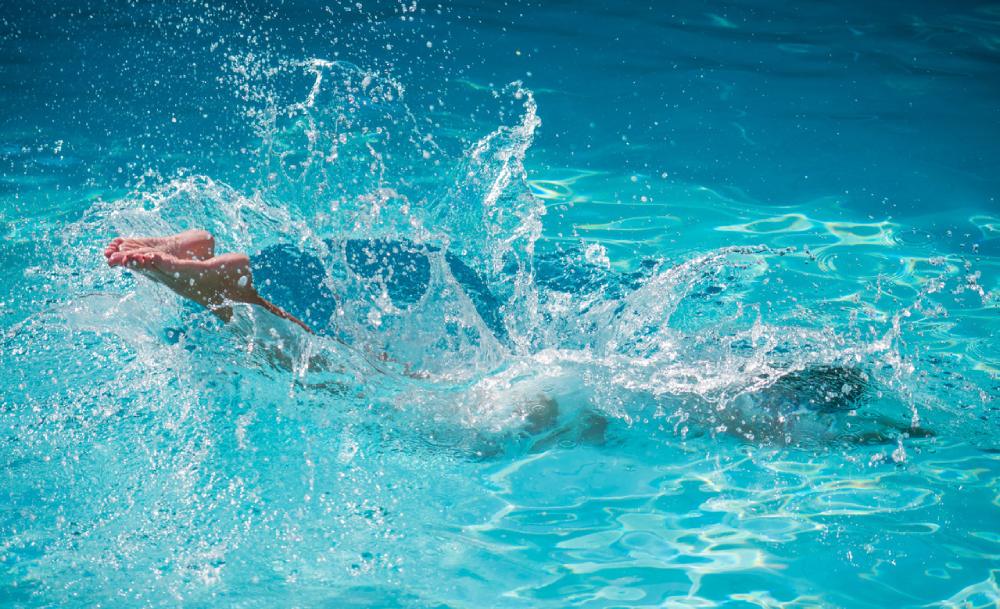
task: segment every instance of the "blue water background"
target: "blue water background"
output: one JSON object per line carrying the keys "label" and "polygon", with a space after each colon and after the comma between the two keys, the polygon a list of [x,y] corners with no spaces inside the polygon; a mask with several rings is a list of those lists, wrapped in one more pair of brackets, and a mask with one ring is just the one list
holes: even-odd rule
{"label": "blue water background", "polygon": [[[537,607],[994,607],[1000,597],[998,266],[1000,258],[1000,6],[983,3],[579,3],[145,3],[7,3],[0,12],[0,319],[2,323],[0,399],[0,605],[14,607],[284,606]],[[222,249],[251,251],[286,242],[323,258],[323,237],[400,235],[449,248],[494,281],[492,288],[509,302],[509,345],[494,344],[450,284],[418,314],[394,311],[329,265],[345,299],[344,345],[315,342],[242,311],[234,331],[139,279],[104,267],[100,252],[112,235],[196,227],[214,230]],[[857,366],[872,377],[869,399],[857,415],[875,431],[861,434],[846,415],[734,434],[721,415],[766,392],[786,370],[829,364]],[[540,392],[554,395],[564,413],[557,430],[533,432],[518,407]],[[537,283],[518,265],[545,259],[568,271],[563,291]],[[602,442],[587,436],[591,408],[610,421]],[[342,158],[330,158],[336,125],[345,125]],[[504,214],[480,214],[479,204],[494,193]],[[518,268],[489,271],[494,254]],[[320,150],[326,162],[301,169]],[[268,351],[294,354],[277,364]],[[377,87],[379,104],[363,101]]]}

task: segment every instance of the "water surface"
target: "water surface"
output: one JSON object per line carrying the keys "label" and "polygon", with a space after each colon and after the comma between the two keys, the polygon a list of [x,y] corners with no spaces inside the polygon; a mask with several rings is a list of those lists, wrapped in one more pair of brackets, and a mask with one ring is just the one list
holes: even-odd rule
{"label": "water surface", "polygon": [[[995,607],[999,599],[1000,524],[997,315],[1000,7],[988,4],[669,3],[328,3],[288,1],[270,6],[148,2],[10,5],[0,15],[0,263],[0,363],[0,598],[4,607]],[[336,302],[332,336],[309,337],[250,307],[228,326],[156,285],[103,265],[103,245],[117,234],[161,234],[193,227],[210,229],[224,252],[290,246],[320,260]],[[395,303],[380,282],[353,270],[342,244],[353,239],[405,240],[429,251],[427,290],[416,303]],[[491,319],[457,279],[445,251],[473,268],[502,307]],[[556,420],[537,420],[538,404],[559,406]]]}

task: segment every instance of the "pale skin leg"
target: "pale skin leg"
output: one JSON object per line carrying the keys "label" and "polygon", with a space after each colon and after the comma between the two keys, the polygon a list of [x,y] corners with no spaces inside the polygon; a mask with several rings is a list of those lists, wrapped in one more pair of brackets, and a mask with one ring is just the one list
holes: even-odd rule
{"label": "pale skin leg", "polygon": [[[163,237],[117,238],[111,241],[103,253],[111,267],[119,266],[136,271],[166,286],[181,296],[203,305],[226,322],[232,317],[231,304],[235,302],[257,305],[277,316],[297,324],[307,331],[313,333],[306,324],[260,296],[254,287],[249,258],[246,254],[236,253],[216,255],[214,240],[211,234],[202,230],[191,230]],[[526,419],[528,432],[536,434],[553,429],[557,423],[559,408],[555,400],[540,394],[535,400],[529,400]],[[607,421],[595,414],[589,417],[579,436],[583,442],[602,443]],[[566,434],[565,429],[551,437],[550,441],[554,442]],[[384,353],[375,355],[382,361],[388,361],[388,356]],[[422,374],[408,373],[415,378],[425,378]]]}
{"label": "pale skin leg", "polygon": [[246,303],[259,306],[273,314],[297,324],[309,332],[313,332],[305,323],[260,296],[253,285],[249,256],[241,253],[215,255],[214,239],[210,233],[200,230],[191,230],[163,237],[115,238],[105,249],[104,254],[109,265],[133,269],[166,286],[178,294],[206,307],[226,322],[232,315],[231,303]]}

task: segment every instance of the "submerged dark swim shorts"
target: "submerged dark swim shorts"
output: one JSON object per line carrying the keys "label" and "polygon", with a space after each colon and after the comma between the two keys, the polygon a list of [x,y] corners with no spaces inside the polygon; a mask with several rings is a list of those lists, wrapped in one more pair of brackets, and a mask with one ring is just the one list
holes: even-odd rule
{"label": "submerged dark swim shorts", "polygon": [[[335,313],[337,304],[334,295],[324,283],[326,271],[320,259],[289,245],[283,244],[266,248],[250,258],[254,284],[261,296],[308,324],[321,334],[329,331],[329,322]],[[373,239],[369,240],[349,240],[343,244],[349,269],[363,278],[379,278],[396,307],[405,308],[419,301],[429,287],[431,274],[429,254],[438,251],[406,241]],[[470,298],[487,327],[503,342],[508,336],[501,317],[501,304],[478,274],[454,254],[446,252],[444,256],[452,275]],[[335,249],[338,244],[327,242]]]}

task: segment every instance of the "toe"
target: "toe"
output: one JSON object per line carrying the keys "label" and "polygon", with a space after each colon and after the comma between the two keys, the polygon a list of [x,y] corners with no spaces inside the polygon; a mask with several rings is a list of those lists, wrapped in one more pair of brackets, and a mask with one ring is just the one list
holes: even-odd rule
{"label": "toe", "polygon": [[132,265],[138,268],[152,268],[156,265],[162,262],[163,257],[161,253],[154,251],[144,250],[128,253],[128,258]]}
{"label": "toe", "polygon": [[141,255],[138,253],[130,251],[120,251],[121,263],[124,266],[131,267],[135,267],[139,265],[141,261]]}
{"label": "toe", "polygon": [[116,238],[111,241],[107,246],[104,251],[105,257],[109,257],[116,252],[118,252],[121,244],[122,240],[121,238]]}

